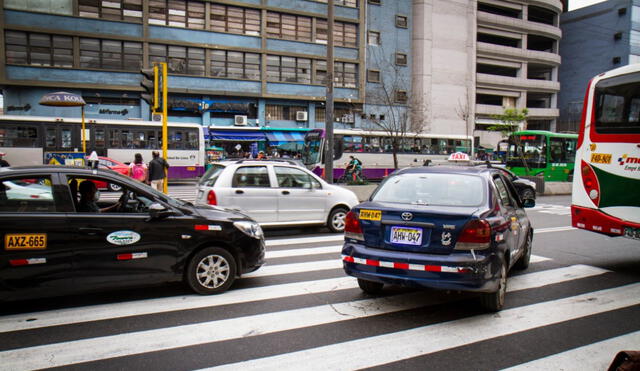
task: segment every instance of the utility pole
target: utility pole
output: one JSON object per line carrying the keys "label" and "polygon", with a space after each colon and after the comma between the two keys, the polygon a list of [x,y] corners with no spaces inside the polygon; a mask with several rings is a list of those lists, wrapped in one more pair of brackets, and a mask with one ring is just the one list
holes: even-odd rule
{"label": "utility pole", "polygon": [[328,0],[328,18],[327,66],[326,104],[325,108],[326,128],[326,136],[324,153],[325,171],[325,179],[329,184],[333,184],[333,168],[334,146],[334,98],[333,94],[334,88],[334,7],[334,0]]}

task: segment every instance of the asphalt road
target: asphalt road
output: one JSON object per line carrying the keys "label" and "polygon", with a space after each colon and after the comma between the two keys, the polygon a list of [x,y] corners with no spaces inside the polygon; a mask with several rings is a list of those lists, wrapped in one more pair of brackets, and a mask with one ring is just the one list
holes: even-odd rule
{"label": "asphalt road", "polygon": [[[388,287],[380,298],[361,293],[353,279],[344,275],[339,257],[340,237],[321,228],[267,231],[267,265],[237,281],[231,290],[221,295],[206,297],[194,295],[180,284],[3,304],[0,308],[0,370],[14,370],[53,367],[88,370],[127,369],[180,370],[219,367],[223,369],[355,369],[360,368],[454,370],[491,370],[509,368],[531,370],[603,370],[620,349],[640,349],[640,242],[620,238],[614,239],[570,228],[569,196],[539,197],[536,207],[528,211],[535,229],[532,263],[526,271],[514,271],[509,279],[505,310],[496,314],[484,314],[477,308],[475,295]],[[172,186],[171,194],[181,190]]]}

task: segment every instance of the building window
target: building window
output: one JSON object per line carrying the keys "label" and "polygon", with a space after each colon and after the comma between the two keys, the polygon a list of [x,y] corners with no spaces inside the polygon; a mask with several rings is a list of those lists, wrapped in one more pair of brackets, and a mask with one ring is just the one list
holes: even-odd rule
{"label": "building window", "polygon": [[620,64],[621,62],[621,57],[617,56],[612,58],[612,63],[615,64]]}
{"label": "building window", "polygon": [[355,88],[357,85],[357,64],[352,63],[340,62],[334,62],[334,74],[335,72],[334,80],[336,87]]}
{"label": "building window", "polygon": [[255,53],[248,53],[220,50],[210,50],[211,67],[210,71],[212,77],[217,77],[237,79],[260,80],[260,55]]}
{"label": "building window", "polygon": [[268,104],[265,106],[266,120],[289,120],[293,121],[296,120],[296,112],[303,111],[307,112],[307,107],[303,106],[294,106],[276,105],[272,105]]}
{"label": "building window", "polygon": [[156,62],[163,62],[167,63],[169,73],[205,76],[205,64],[204,49],[200,48],[185,47],[179,46],[170,46],[158,44],[149,44],[149,58],[151,63]]}
{"label": "building window", "polygon": [[622,39],[622,32],[618,32],[614,34],[614,40],[616,40],[617,41]]}
{"label": "building window", "polygon": [[259,10],[215,4],[211,3],[211,31],[259,36],[260,34],[261,18]]}
{"label": "building window", "polygon": [[53,35],[12,31],[7,30],[5,33],[6,63],[40,66],[73,67],[73,62],[72,37],[66,36]]}
{"label": "building window", "polygon": [[271,37],[291,40],[311,42],[312,17],[298,16],[273,12],[267,12],[267,36]]}
{"label": "building window", "polygon": [[96,18],[112,20],[119,20],[135,22],[141,22],[142,18],[142,0],[78,0],[78,16],[83,17]]}
{"label": "building window", "polygon": [[87,68],[125,70],[137,71],[142,67],[142,44],[135,42],[126,42],[114,40],[106,40],[87,38],[80,38],[80,68]]}
{"label": "building window", "polygon": [[627,11],[627,9],[625,8],[619,8],[618,11],[618,15],[621,16],[625,15]]}
{"label": "building window", "polygon": [[311,84],[311,60],[306,58],[287,57],[283,56],[269,55],[267,57],[267,81],[282,82],[293,82]]}
{"label": "building window", "polygon": [[204,29],[205,17],[205,5],[203,2],[182,0],[149,0],[149,24],[162,25],[166,25],[176,27],[184,27],[192,29]]}
{"label": "building window", "polygon": [[[357,26],[356,24],[341,22],[334,22],[334,45],[337,46],[355,48],[357,47]],[[327,20],[321,19],[316,20],[316,43],[327,44],[328,25]]]}
{"label": "building window", "polygon": [[407,54],[401,53],[396,53],[396,65],[402,66],[406,66],[407,64]]}
{"label": "building window", "polygon": [[401,28],[408,28],[408,18],[405,16],[396,15],[396,27]]}
{"label": "building window", "polygon": [[398,89],[395,93],[395,97],[394,101],[397,103],[407,103],[408,98],[407,95],[407,91],[399,90]]}
{"label": "building window", "polygon": [[381,0],[368,0],[368,3],[371,4],[377,5],[381,5]]}
{"label": "building window", "polygon": [[380,32],[376,31],[368,31],[368,45],[380,45],[381,43],[380,36]]}
{"label": "building window", "polygon": [[378,70],[367,70],[367,81],[369,82],[376,83],[380,82],[380,71]]}
{"label": "building window", "polygon": [[[348,7],[357,8],[357,0],[334,0],[334,5],[338,5]],[[315,1],[323,3],[328,3],[328,0],[313,0]]]}

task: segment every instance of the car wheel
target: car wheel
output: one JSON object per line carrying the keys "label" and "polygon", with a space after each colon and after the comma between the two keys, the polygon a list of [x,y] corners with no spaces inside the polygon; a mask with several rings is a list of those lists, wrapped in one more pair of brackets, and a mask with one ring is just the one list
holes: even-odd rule
{"label": "car wheel", "polygon": [[522,255],[515,264],[514,267],[516,269],[523,270],[527,268],[529,266],[532,249],[532,235],[530,232],[527,236],[527,238],[523,247],[524,251]]}
{"label": "car wheel", "polygon": [[235,279],[236,275],[236,262],[233,256],[227,250],[216,247],[210,247],[202,250],[195,254],[189,263],[186,274],[186,280],[191,289],[197,293],[204,295],[221,293],[225,291],[231,286]]}
{"label": "car wheel", "polygon": [[521,200],[530,199],[535,199],[535,192],[531,189],[526,189],[522,191],[521,196]]}
{"label": "car wheel", "polygon": [[482,307],[486,310],[491,312],[495,312],[499,311],[503,308],[507,286],[507,275],[506,262],[501,265],[500,270],[499,285],[497,291],[489,293],[482,293],[480,297],[480,302]]}
{"label": "car wheel", "polygon": [[330,231],[336,233],[340,233],[344,232],[345,226],[345,220],[348,210],[340,207],[333,210],[329,215],[327,224]]}
{"label": "car wheel", "polygon": [[122,190],[122,186],[113,183],[109,183],[108,186],[109,191],[118,192]]}
{"label": "car wheel", "polygon": [[370,294],[377,294],[381,292],[384,285],[383,283],[369,281],[358,278],[357,281],[359,286],[363,292]]}

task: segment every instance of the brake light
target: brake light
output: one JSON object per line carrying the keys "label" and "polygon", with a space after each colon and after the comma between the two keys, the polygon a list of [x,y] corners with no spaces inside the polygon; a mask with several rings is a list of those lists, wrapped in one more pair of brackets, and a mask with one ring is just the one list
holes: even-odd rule
{"label": "brake light", "polygon": [[212,205],[217,205],[217,200],[215,192],[212,190],[210,190],[207,195],[207,204]]}
{"label": "brake light", "polygon": [[345,238],[355,239],[363,241],[364,239],[362,229],[359,220],[357,216],[353,211],[349,211],[346,216],[345,221]]}
{"label": "brake light", "polygon": [[459,236],[455,246],[455,250],[479,250],[488,248],[490,246],[491,238],[491,228],[489,224],[486,220],[480,220],[476,219],[468,222],[464,227]]}
{"label": "brake light", "polygon": [[581,161],[581,174],[584,188],[586,193],[595,205],[595,206],[599,206],[600,196],[600,190],[598,180],[596,175],[593,169],[589,164],[584,161]]}

